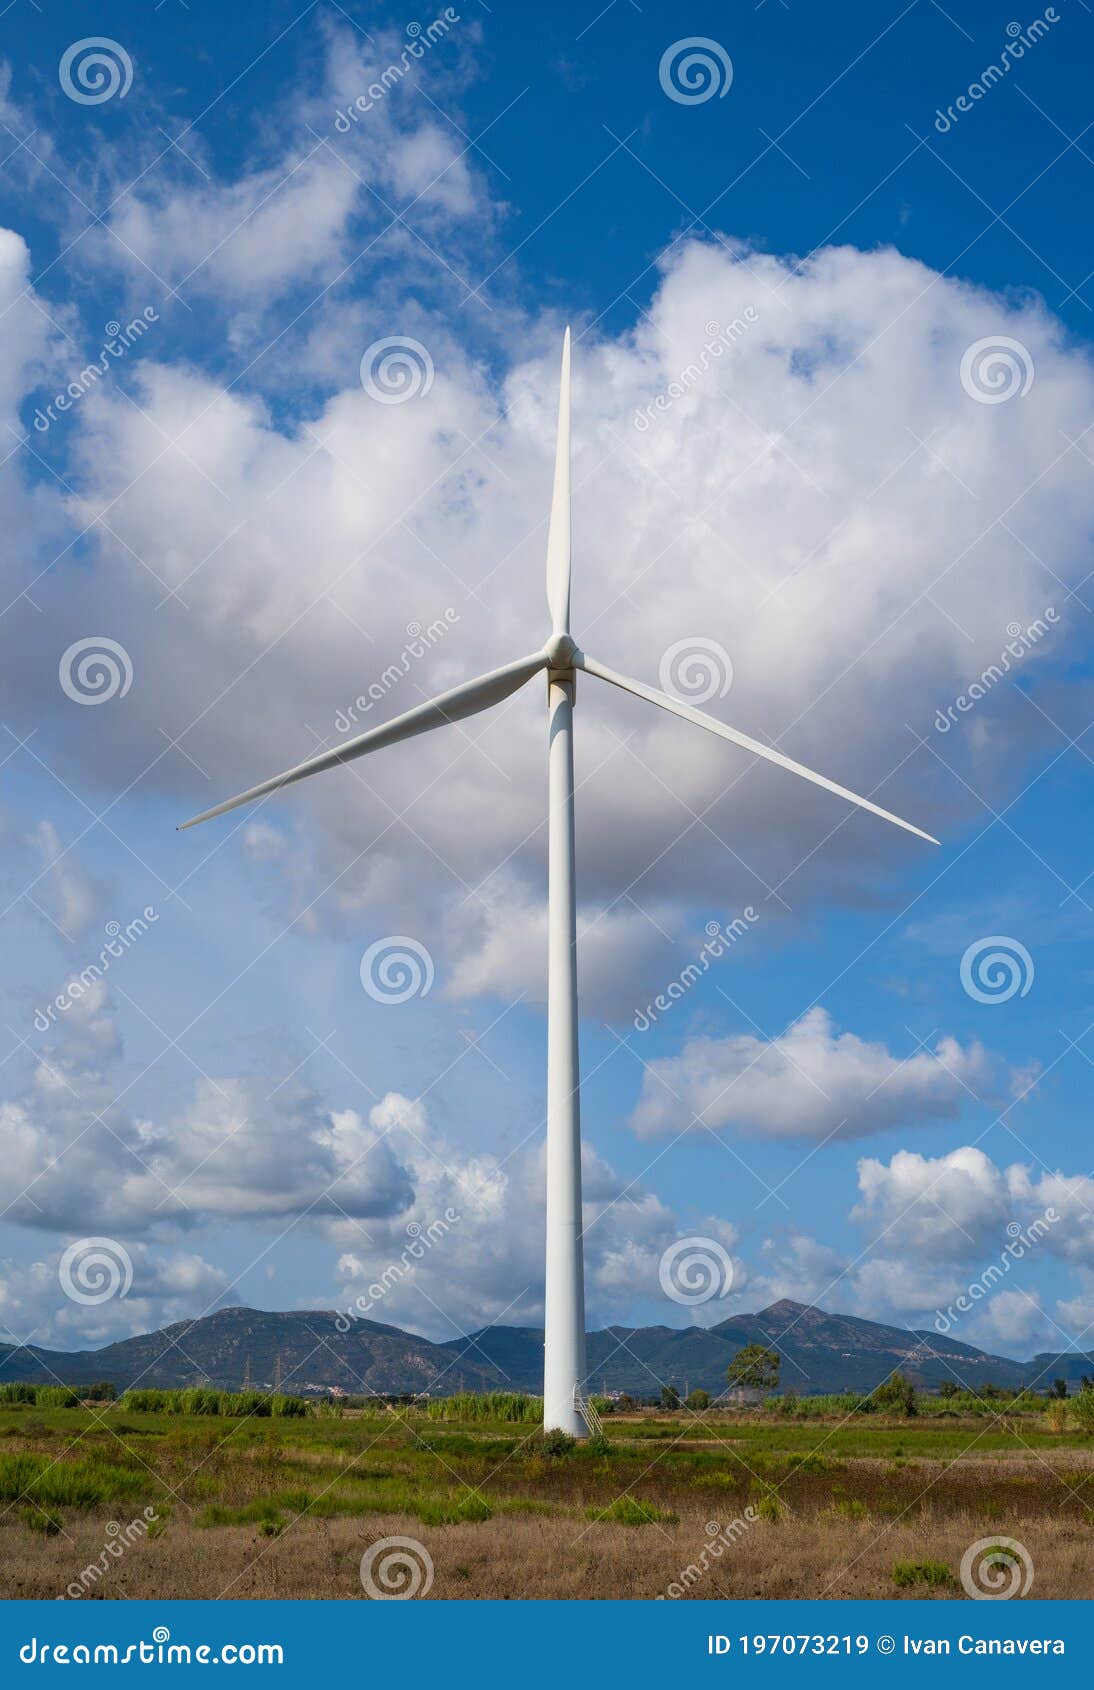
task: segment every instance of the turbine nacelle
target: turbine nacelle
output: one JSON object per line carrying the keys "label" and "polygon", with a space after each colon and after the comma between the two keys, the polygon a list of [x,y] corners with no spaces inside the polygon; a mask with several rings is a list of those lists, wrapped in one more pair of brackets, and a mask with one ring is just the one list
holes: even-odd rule
{"label": "turbine nacelle", "polygon": [[572,671],[582,654],[569,633],[554,633],[545,644],[543,652],[549,671]]}

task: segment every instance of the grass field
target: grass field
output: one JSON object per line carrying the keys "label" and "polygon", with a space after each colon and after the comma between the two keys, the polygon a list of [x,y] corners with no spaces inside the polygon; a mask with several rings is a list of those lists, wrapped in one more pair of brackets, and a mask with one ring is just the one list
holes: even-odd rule
{"label": "grass field", "polygon": [[1012,1539],[1024,1546],[1035,1579],[1028,1593],[1043,1598],[1087,1597],[1094,1591],[1094,1436],[1074,1428],[1054,1430],[1046,1414],[903,1420],[795,1417],[760,1413],[612,1417],[606,1439],[552,1454],[532,1424],[444,1420],[413,1412],[260,1418],[135,1411],[124,1404],[60,1408],[0,1406],[0,1593],[9,1598],[310,1597],[361,1599],[361,1556],[386,1537],[412,1538],[432,1565],[430,1597],[964,1597],[960,1562],[972,1543]]}

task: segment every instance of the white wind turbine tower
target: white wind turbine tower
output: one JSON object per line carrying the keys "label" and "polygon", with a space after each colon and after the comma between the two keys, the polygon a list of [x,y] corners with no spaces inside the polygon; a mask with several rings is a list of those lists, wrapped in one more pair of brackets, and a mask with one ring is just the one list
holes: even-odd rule
{"label": "white wind turbine tower", "polygon": [[544,1426],[582,1436],[588,1431],[587,1406],[582,1391],[586,1379],[580,1140],[573,749],[573,716],[576,670],[599,678],[719,736],[934,844],[933,837],[866,799],[687,704],[606,667],[579,649],[570,633],[571,519],[570,452],[570,329],[563,342],[553,490],[547,548],[546,581],[552,631],[543,648],[451,690],[333,749],[316,755],[189,820],[183,828],[209,820],[305,778],[485,710],[513,694],[535,674],[546,671],[548,707],[548,997],[546,1259]]}

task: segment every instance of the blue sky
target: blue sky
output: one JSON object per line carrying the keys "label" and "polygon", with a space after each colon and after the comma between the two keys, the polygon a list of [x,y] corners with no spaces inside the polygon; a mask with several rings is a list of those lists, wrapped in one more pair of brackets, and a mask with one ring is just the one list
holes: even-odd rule
{"label": "blue sky", "polygon": [[[1092,1067],[1089,596],[1093,263],[1084,215],[1094,151],[1085,129],[1092,13],[1076,0],[1026,15],[987,5],[800,6],[478,5],[410,14],[374,7],[48,6],[17,0],[4,15],[2,281],[4,594],[3,953],[1,1327],[69,1347],[241,1301],[270,1308],[349,1304],[448,1206],[461,1220],[370,1312],[432,1335],[541,1318],[543,702],[537,682],[451,743],[443,733],[183,835],[176,822],[352,730],[538,645],[560,330],[575,331],[575,633],[602,660],[683,695],[938,834],[935,851],[584,679],[577,697],[588,1298],[593,1322],[709,1323],[784,1295],[903,1324],[930,1324],[1049,1209],[1049,1229],[952,1333],[1012,1354],[1092,1344],[1094,1192],[1085,1132]],[[397,1004],[362,989],[362,954],[400,934],[428,952],[432,988]],[[106,1238],[129,1291],[100,1301],[66,1295],[65,1250]],[[659,1268],[678,1239],[706,1239],[718,1293],[696,1305],[667,1294]],[[710,922],[742,932],[646,1029],[635,1018],[702,956]],[[103,79],[63,82],[67,49],[106,36]],[[385,392],[380,342],[410,343],[411,393]],[[976,957],[996,935],[1015,966],[977,996]],[[106,638],[114,680],[80,677],[76,647]],[[679,81],[680,45],[694,37],[715,85]],[[688,694],[687,653],[713,663],[711,691]]]}

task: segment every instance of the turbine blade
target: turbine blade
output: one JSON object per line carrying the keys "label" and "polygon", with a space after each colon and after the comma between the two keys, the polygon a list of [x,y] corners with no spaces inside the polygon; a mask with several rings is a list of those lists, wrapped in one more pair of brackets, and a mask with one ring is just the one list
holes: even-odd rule
{"label": "turbine blade", "polygon": [[337,747],[321,753],[180,824],[182,830],[204,822],[310,776],[425,732],[479,713],[514,693],[534,674],[546,667],[546,655],[537,652],[453,689]]}
{"label": "turbine blade", "polygon": [[571,555],[570,413],[570,330],[566,327],[562,353],[554,478],[547,548],[546,573],[547,596],[554,634],[569,634]]}
{"label": "turbine blade", "polygon": [[824,776],[813,771],[766,745],[681,701],[603,666],[580,652],[574,660],[577,667],[720,736],[762,758],[783,768],[869,812],[933,844],[940,842],[919,828]]}

